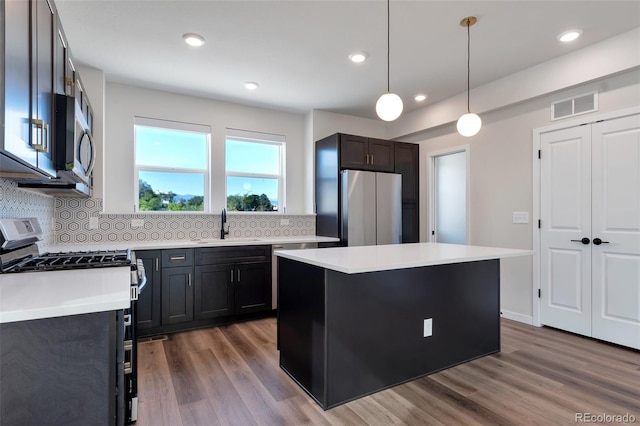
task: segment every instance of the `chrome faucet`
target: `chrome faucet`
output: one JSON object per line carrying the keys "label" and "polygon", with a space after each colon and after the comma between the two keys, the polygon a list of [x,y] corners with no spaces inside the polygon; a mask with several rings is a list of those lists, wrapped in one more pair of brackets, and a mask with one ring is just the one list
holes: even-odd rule
{"label": "chrome faucet", "polygon": [[229,235],[229,231],[228,226],[226,230],[225,229],[225,225],[227,221],[226,213],[226,209],[224,208],[223,208],[221,214],[221,232],[220,237],[221,239],[225,239],[225,235]]}

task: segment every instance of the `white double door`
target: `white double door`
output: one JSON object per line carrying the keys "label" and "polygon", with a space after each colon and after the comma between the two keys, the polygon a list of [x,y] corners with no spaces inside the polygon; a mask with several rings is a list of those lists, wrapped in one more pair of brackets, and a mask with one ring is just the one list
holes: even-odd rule
{"label": "white double door", "polygon": [[640,114],[541,134],[541,245],[540,256],[541,298],[540,313],[541,323],[580,334],[635,348],[640,349]]}

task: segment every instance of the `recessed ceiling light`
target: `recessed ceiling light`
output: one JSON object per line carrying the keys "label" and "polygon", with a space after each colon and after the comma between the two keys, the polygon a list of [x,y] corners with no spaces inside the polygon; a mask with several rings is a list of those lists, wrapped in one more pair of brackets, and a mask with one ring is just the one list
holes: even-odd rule
{"label": "recessed ceiling light", "polygon": [[259,84],[255,82],[248,81],[244,83],[245,88],[248,90],[256,90],[259,86]]}
{"label": "recessed ceiling light", "polygon": [[365,61],[368,57],[368,54],[365,52],[356,52],[349,55],[349,58],[352,62],[357,63],[361,63]]}
{"label": "recessed ceiling light", "polygon": [[562,42],[570,42],[575,40],[582,34],[582,30],[578,29],[576,29],[572,30],[566,31],[557,36],[557,39]]}
{"label": "recessed ceiling light", "polygon": [[427,95],[423,94],[418,94],[414,96],[414,99],[419,102],[421,102],[427,99]]}
{"label": "recessed ceiling light", "polygon": [[185,42],[191,46],[197,47],[201,46],[205,43],[205,39],[201,36],[197,34],[191,33],[187,33],[182,36]]}

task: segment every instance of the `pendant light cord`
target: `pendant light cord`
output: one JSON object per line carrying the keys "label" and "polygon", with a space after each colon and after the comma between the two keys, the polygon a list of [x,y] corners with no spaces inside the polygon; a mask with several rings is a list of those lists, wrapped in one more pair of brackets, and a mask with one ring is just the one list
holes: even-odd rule
{"label": "pendant light cord", "polygon": [[467,49],[467,89],[468,87],[467,94],[467,109],[469,114],[470,112],[470,25],[470,19],[467,19],[466,25],[467,27],[468,38]]}
{"label": "pendant light cord", "polygon": [[387,0],[387,93],[390,93],[390,0]]}

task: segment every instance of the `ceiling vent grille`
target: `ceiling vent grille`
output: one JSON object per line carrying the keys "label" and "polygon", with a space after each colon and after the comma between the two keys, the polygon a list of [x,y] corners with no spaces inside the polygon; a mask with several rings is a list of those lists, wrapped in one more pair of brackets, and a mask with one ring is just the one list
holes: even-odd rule
{"label": "ceiling vent grille", "polygon": [[580,95],[567,99],[559,100],[551,104],[551,121],[555,120],[562,119],[591,112],[598,110],[598,93],[594,91],[586,94]]}

